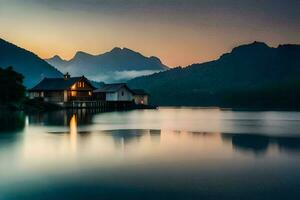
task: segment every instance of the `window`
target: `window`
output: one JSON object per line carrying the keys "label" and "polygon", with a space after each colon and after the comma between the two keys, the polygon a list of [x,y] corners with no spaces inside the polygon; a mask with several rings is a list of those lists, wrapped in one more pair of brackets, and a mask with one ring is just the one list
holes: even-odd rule
{"label": "window", "polygon": [[82,81],[78,82],[77,84],[79,88],[83,88],[85,84],[83,83],[85,82],[80,82]]}
{"label": "window", "polygon": [[71,91],[71,96],[74,96],[72,97],[77,96],[77,92],[75,91]]}
{"label": "window", "polygon": [[124,91],[122,91],[121,94],[121,96],[124,96]]}

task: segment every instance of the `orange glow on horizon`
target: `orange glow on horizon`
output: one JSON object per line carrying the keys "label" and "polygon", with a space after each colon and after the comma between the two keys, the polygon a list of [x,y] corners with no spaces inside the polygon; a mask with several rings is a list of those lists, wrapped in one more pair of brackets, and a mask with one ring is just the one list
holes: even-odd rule
{"label": "orange glow on horizon", "polygon": [[256,41],[262,41],[271,46],[290,43],[300,43],[298,15],[297,2],[283,1],[284,9],[279,6],[275,6],[268,1],[237,4],[233,1],[225,4],[217,4],[212,1],[172,1],[163,4],[162,1],[112,1],[72,1],[43,1],[35,0],[27,1],[15,0],[17,1],[5,0],[0,4],[0,18],[1,30],[0,37],[32,52],[44,59],[59,55],[62,59],[70,60],[78,50],[95,55],[107,52],[116,47],[125,47],[138,52],[148,57],[153,56],[160,58],[163,63],[170,67],[183,66],[214,60],[239,45]]}

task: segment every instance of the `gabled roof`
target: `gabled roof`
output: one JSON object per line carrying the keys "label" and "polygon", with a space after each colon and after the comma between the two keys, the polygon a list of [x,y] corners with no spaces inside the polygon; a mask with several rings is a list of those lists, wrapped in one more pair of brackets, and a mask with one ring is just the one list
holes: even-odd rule
{"label": "gabled roof", "polygon": [[136,95],[148,95],[148,94],[145,90],[141,89],[133,89],[132,92]]}
{"label": "gabled roof", "polygon": [[102,87],[96,90],[94,90],[94,93],[109,92],[116,92],[123,87],[125,87],[131,92],[133,91],[125,84],[127,83],[115,83],[113,84],[106,84]]}
{"label": "gabled roof", "polygon": [[[80,80],[83,79],[89,82],[84,76],[80,77],[72,77],[67,79],[63,78],[45,78],[39,83],[31,89],[28,91],[51,91],[66,90],[68,89],[74,84]],[[93,89],[94,87],[90,84]]]}

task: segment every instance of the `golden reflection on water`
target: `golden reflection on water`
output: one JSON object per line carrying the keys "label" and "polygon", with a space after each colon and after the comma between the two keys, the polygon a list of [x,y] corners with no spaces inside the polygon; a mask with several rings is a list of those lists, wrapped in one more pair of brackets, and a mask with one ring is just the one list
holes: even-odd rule
{"label": "golden reflection on water", "polygon": [[70,120],[70,126],[69,124],[70,130],[70,138],[71,148],[72,152],[76,152],[77,144],[77,119],[75,114],[74,113]]}
{"label": "golden reflection on water", "polygon": [[[15,168],[34,172],[32,173],[55,171],[59,168],[63,172],[78,168],[101,168],[106,167],[110,168],[131,165],[147,165],[158,166],[173,163],[180,166],[189,164],[191,166],[199,164],[207,166],[220,161],[223,165],[227,161],[255,159],[255,156],[267,156],[281,152],[292,152],[299,156],[300,148],[300,138],[290,138],[286,136],[270,135],[262,135],[252,130],[258,130],[270,133],[275,132],[269,124],[275,123],[278,119],[265,123],[269,118],[273,119],[276,113],[265,117],[266,113],[240,113],[226,112],[215,109],[187,109],[183,110],[169,109],[160,109],[153,111],[115,112],[98,114],[94,116],[86,113],[48,113],[44,116],[30,117],[22,134],[12,134],[9,142],[2,141],[2,148],[0,152],[0,163],[10,163]],[[294,114],[283,115],[283,119],[277,125],[288,130],[293,130],[300,127],[295,125],[296,120],[285,120],[294,118]],[[8,166],[2,165],[0,171]],[[295,129],[290,129],[291,125]],[[232,133],[227,130],[232,130]]]}
{"label": "golden reflection on water", "polygon": [[[246,185],[253,193],[253,187],[257,187],[257,191],[261,191],[261,182],[274,187],[267,191],[274,191],[284,185],[274,180],[281,174],[289,180],[293,178],[297,179],[292,185],[295,189],[299,187],[297,176],[299,163],[300,147],[299,127],[300,114],[290,113],[281,113],[281,117],[276,113],[262,113],[228,112],[210,109],[160,109],[153,111],[149,110],[143,111],[102,113],[94,116],[84,112],[76,113],[49,113],[28,118],[25,128],[16,134],[0,134],[0,200],[3,194],[3,186],[17,194],[30,187],[29,194],[33,189],[41,195],[44,188],[57,194],[56,185],[61,184],[62,190],[69,187],[73,189],[72,194],[77,195],[76,185],[89,191],[96,193],[107,186],[114,188],[125,187],[148,189],[152,192],[164,189],[172,192],[177,191],[183,191],[190,192],[193,186],[193,194],[198,191],[203,192],[202,188],[212,188],[210,195],[217,191],[225,184],[225,190],[235,193],[237,187]],[[280,130],[287,130],[281,135],[275,134]]]}

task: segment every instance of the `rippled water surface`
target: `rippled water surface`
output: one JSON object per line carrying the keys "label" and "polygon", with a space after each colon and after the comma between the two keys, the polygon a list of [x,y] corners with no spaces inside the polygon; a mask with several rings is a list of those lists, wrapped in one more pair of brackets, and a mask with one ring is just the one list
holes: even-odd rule
{"label": "rippled water surface", "polygon": [[190,108],[161,108],[156,110],[142,110],[100,113],[83,110],[75,112],[65,111],[27,115],[20,113],[1,114],[0,119],[0,200],[21,199],[300,199],[300,112],[239,112],[216,109]]}

